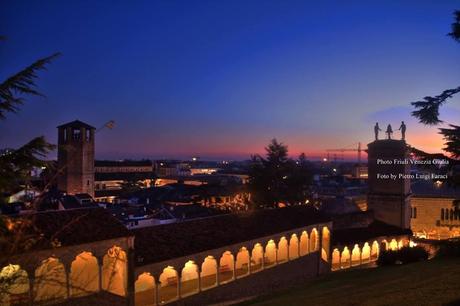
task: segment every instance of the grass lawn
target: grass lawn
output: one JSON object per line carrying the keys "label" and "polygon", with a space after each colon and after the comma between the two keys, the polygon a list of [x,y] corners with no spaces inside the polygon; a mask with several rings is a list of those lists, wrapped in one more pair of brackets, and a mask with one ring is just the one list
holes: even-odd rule
{"label": "grass lawn", "polygon": [[239,305],[277,305],[281,306],[312,305],[324,306],[335,305],[341,306],[346,305],[406,305],[410,306],[437,305],[460,305],[460,259],[436,259],[428,261],[410,264],[386,267],[334,272],[307,282],[300,286],[257,298]]}

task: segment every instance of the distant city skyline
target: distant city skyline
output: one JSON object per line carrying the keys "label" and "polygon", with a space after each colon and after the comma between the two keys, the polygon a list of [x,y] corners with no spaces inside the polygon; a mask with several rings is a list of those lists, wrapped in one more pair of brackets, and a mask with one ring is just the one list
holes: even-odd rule
{"label": "distant city skyline", "polygon": [[[410,102],[458,85],[460,70],[453,63],[460,62],[460,50],[457,44],[447,37],[454,10],[459,9],[457,1],[388,1],[384,3],[356,2],[257,1],[199,2],[173,1],[113,2],[9,1],[0,12],[0,24],[6,41],[1,42],[0,56],[3,60],[0,78],[4,79],[40,58],[58,51],[64,54],[52,63],[47,70],[39,73],[38,88],[47,98],[28,97],[19,114],[9,114],[6,121],[0,122],[0,148],[20,146],[35,136],[45,135],[50,142],[57,143],[57,125],[78,119],[98,127],[110,120],[115,120],[115,129],[99,131],[96,141],[96,158],[101,159],[146,158],[173,158],[190,159],[193,155],[212,160],[249,158],[251,154],[264,154],[264,148],[273,137],[287,145],[293,158],[304,151],[309,158],[325,156],[328,149],[365,145],[373,139],[373,126],[377,120],[383,130],[389,122],[396,132],[402,119],[407,123],[407,142],[413,146],[432,152],[440,151],[443,141],[436,128],[424,126],[411,117]],[[441,110],[447,124],[460,117],[459,96]]]}

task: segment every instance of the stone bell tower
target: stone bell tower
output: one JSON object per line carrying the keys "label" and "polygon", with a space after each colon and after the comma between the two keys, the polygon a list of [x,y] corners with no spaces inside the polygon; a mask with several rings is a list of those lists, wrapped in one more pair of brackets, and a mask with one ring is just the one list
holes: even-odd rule
{"label": "stone bell tower", "polygon": [[375,218],[386,223],[400,227],[405,229],[410,228],[410,198],[411,194],[409,174],[410,176],[409,148],[404,140],[384,139],[386,140],[376,140],[368,145],[368,185],[369,189],[367,198],[369,210],[373,210]]}
{"label": "stone bell tower", "polygon": [[81,121],[76,120],[71,122],[58,126],[58,169],[59,173],[58,178],[58,189],[69,194],[86,193],[94,197],[94,178],[95,134],[95,128]]}

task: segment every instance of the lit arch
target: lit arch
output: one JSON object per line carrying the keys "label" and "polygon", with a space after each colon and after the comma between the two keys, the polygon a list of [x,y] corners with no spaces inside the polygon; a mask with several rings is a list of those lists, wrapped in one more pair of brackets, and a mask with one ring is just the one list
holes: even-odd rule
{"label": "lit arch", "polygon": [[392,239],[390,243],[390,244],[389,248],[393,251],[396,251],[398,248],[398,244],[396,240],[394,239]]}
{"label": "lit arch", "polygon": [[351,259],[352,266],[357,266],[361,264],[360,255],[361,257],[361,251],[358,244],[355,244],[354,249],[353,247]]}
{"label": "lit arch", "polygon": [[225,251],[222,255],[219,261],[219,281],[221,284],[229,282],[233,280],[234,278],[234,259],[233,254],[229,251]]}
{"label": "lit arch", "polygon": [[249,274],[249,264],[250,260],[249,255],[249,251],[244,247],[243,247],[237,252],[236,263],[235,265],[236,269],[235,274],[237,278],[245,276]]}
{"label": "lit arch", "polygon": [[287,261],[288,259],[288,243],[286,238],[285,237],[281,237],[279,243],[278,241],[277,259],[277,263],[282,263]]}
{"label": "lit arch", "polygon": [[300,256],[303,256],[308,254],[309,252],[309,237],[307,231],[303,231],[300,237]]}
{"label": "lit arch", "polygon": [[264,267],[270,267],[277,264],[277,251],[275,242],[273,240],[269,240],[265,248]]}
{"label": "lit arch", "polygon": [[296,234],[292,234],[289,243],[289,258],[290,260],[295,259],[299,257],[299,242],[298,238]]}
{"label": "lit arch", "polygon": [[263,247],[259,244],[261,243],[256,243],[251,253],[251,273],[257,272],[261,270],[263,267],[263,258],[264,254]]}
{"label": "lit arch", "polygon": [[311,231],[310,236],[310,245],[309,250],[310,252],[314,252],[318,250],[318,234],[316,228],[315,228]]}
{"label": "lit arch", "polygon": [[344,248],[341,255],[341,269],[343,269],[350,268],[351,264],[351,258],[350,253],[348,247],[344,247]]}
{"label": "lit arch", "polygon": [[332,264],[331,268],[333,271],[341,269],[340,268],[340,251],[336,248],[335,248],[332,253]]}
{"label": "lit arch", "polygon": [[160,285],[158,289],[158,299],[159,303],[164,303],[172,301],[178,299],[178,275],[176,270],[173,267],[169,266],[164,269],[159,278]]}
{"label": "lit arch", "polygon": [[327,262],[329,261],[330,243],[330,233],[329,229],[325,226],[322,230],[322,249],[321,256],[323,260]]}
{"label": "lit arch", "polygon": [[114,246],[108,250],[106,255],[103,258],[102,285],[103,289],[116,295],[125,296],[126,292],[127,282],[127,256],[123,249],[117,246]]}
{"label": "lit arch", "polygon": [[65,300],[67,297],[67,287],[66,272],[63,264],[58,259],[54,257],[50,257],[42,262],[42,263],[35,271],[34,291],[35,293],[34,302],[49,301],[53,301],[55,302]]}
{"label": "lit arch", "polygon": [[72,297],[76,297],[89,295],[99,291],[99,268],[97,259],[89,252],[83,252],[76,256],[75,260],[71,263],[70,282],[70,294]]}
{"label": "lit arch", "polygon": [[149,273],[145,272],[140,274],[137,279],[135,283],[135,306],[147,306],[155,304],[155,282],[154,277]]}
{"label": "lit arch", "polygon": [[377,241],[374,241],[372,245],[371,252],[371,261],[374,261],[378,259],[379,253],[379,245]]}
{"label": "lit arch", "polygon": [[371,259],[371,249],[367,241],[362,248],[361,257],[361,263],[364,264],[369,263]]}
{"label": "lit arch", "polygon": [[402,239],[398,242],[398,249],[401,249],[404,245],[404,243]]}
{"label": "lit arch", "polygon": [[0,270],[0,274],[2,282],[0,282],[1,290],[4,294],[0,294],[0,305],[10,305],[10,301],[13,300],[18,304],[27,304],[29,301],[29,280],[27,272],[18,265],[14,265],[10,264],[10,265],[5,266]]}
{"label": "lit arch", "polygon": [[201,289],[204,290],[217,286],[217,261],[211,256],[207,256],[203,262],[201,268],[200,279],[201,277]]}
{"label": "lit arch", "polygon": [[198,267],[193,261],[189,260],[189,261],[185,263],[183,270],[182,268],[181,277],[181,296],[186,296],[199,292],[199,276]]}

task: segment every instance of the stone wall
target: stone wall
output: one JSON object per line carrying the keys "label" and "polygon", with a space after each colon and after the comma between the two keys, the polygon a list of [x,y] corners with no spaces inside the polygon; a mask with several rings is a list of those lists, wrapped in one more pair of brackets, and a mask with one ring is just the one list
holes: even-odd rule
{"label": "stone wall", "polygon": [[[210,305],[218,303],[231,303],[255,297],[263,294],[267,294],[274,291],[291,287],[296,284],[300,284],[306,280],[316,277],[319,273],[318,264],[320,252],[305,256],[289,262],[271,267],[254,274],[252,274],[229,283],[182,299],[169,305]],[[321,270],[329,270],[326,263],[321,263]]]}

